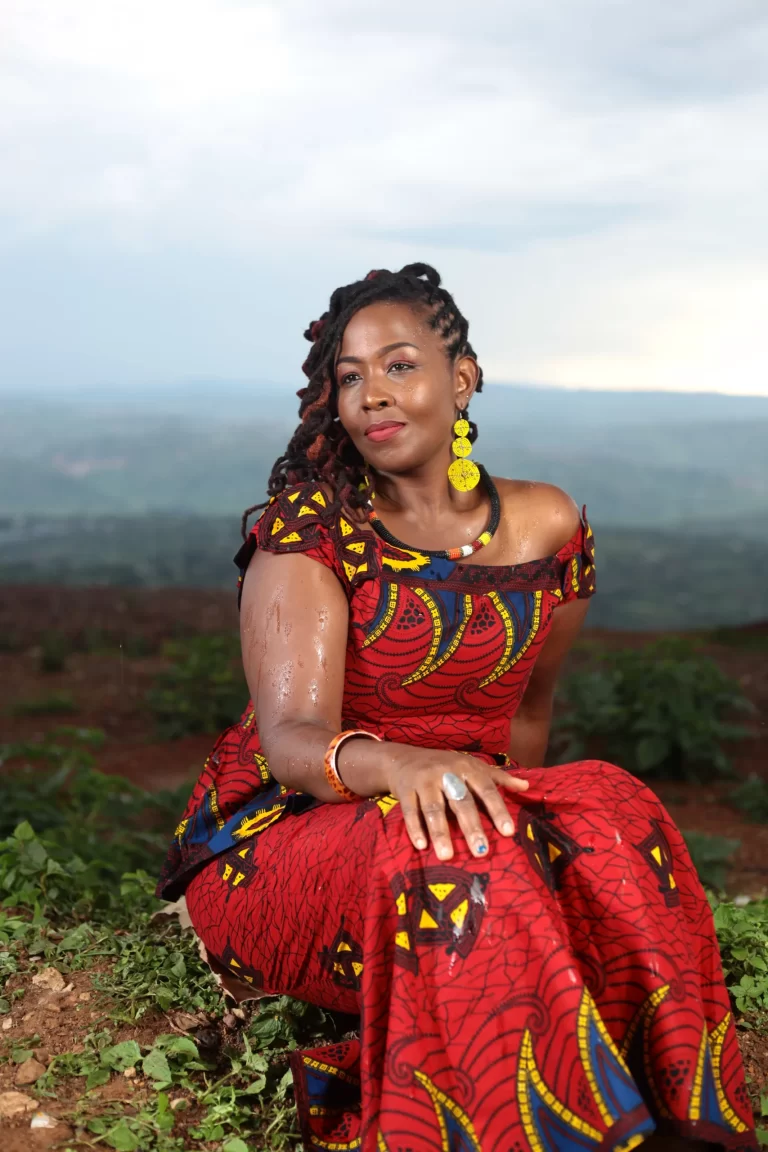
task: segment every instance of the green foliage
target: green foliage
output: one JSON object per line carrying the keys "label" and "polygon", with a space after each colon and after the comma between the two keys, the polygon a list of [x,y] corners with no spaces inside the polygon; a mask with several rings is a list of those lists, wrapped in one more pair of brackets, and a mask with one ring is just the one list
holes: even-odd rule
{"label": "green foliage", "polygon": [[717,903],[714,909],[714,919],[726,981],[737,1011],[741,1014],[768,1012],[768,900],[761,900],[739,907],[731,903]]}
{"label": "green foliage", "polygon": [[730,800],[734,807],[743,812],[750,821],[757,822],[768,822],[768,782],[755,774],[751,774],[733,793]]}
{"label": "green foliage", "polygon": [[712,660],[701,654],[691,642],[675,638],[666,638],[641,648],[598,653],[589,667],[578,669],[563,681],[560,694],[567,711],[555,721],[554,734],[560,745],[559,758],[571,761],[592,754],[617,763],[638,775],[699,780],[730,772],[730,762],[722,744],[749,736],[748,730],[728,721],[732,712],[753,710],[737,684],[724,674]]}
{"label": "green foliage", "polygon": [[67,638],[59,633],[52,631],[44,635],[40,646],[39,661],[39,668],[41,672],[48,674],[60,673],[65,670],[68,656],[71,652],[71,646]]}
{"label": "green foliage", "polygon": [[693,831],[683,832],[686,844],[702,885],[707,888],[722,892],[725,887],[727,868],[733,856],[740,846],[739,840]]}
{"label": "green foliage", "polygon": [[61,691],[25,699],[15,702],[9,709],[9,714],[16,717],[27,716],[41,716],[69,714],[76,711],[76,705],[72,693]]}
{"label": "green foliage", "polygon": [[119,777],[96,772],[93,751],[100,747],[104,738],[101,731],[60,726],[44,739],[0,746],[0,765],[13,759],[13,771],[6,774],[3,781],[3,803],[0,807],[0,837],[7,836],[20,822],[30,818],[37,833],[43,833],[52,858],[67,865],[75,858],[86,868],[92,899],[98,900],[105,889],[117,890],[122,873],[158,866],[165,853],[169,828],[173,827],[186,800],[187,786],[181,786],[178,790],[147,793]]}
{"label": "green foliage", "polygon": [[147,701],[156,721],[159,738],[174,739],[193,733],[215,733],[235,722],[242,711],[248,696],[241,665],[239,643],[235,635],[202,635],[170,642],[163,648],[163,655],[172,662],[171,667],[160,674],[147,696]]}

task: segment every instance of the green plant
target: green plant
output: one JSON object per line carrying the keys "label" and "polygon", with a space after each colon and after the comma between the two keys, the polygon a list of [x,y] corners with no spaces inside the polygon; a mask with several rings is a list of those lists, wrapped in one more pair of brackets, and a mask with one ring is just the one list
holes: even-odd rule
{"label": "green plant", "polygon": [[726,981],[737,1011],[741,1014],[768,1011],[768,900],[753,902],[741,907],[728,902],[716,903],[714,910],[714,919]]}
{"label": "green plant", "polygon": [[9,714],[15,717],[49,715],[60,715],[76,712],[76,705],[71,692],[61,691],[24,699],[16,702],[8,708]]}
{"label": "green plant", "polygon": [[614,761],[640,775],[682,779],[700,779],[730,772],[730,762],[722,744],[751,735],[747,729],[729,722],[730,714],[754,710],[737,685],[688,641],[668,637],[638,650],[618,650],[599,653],[594,664],[565,678],[559,694],[567,710],[556,719],[553,730],[561,759],[578,759],[589,753]]}
{"label": "green plant", "polygon": [[707,888],[722,892],[725,886],[728,865],[741,844],[739,840],[693,831],[683,833],[691,858],[702,884]]}
{"label": "green plant", "polygon": [[39,656],[39,668],[41,672],[48,674],[58,673],[64,671],[66,667],[67,659],[71,652],[71,645],[66,636],[54,631],[49,631],[44,634],[41,642]]}
{"label": "green plant", "polygon": [[240,663],[239,644],[236,636],[225,635],[203,635],[170,642],[163,647],[163,654],[172,665],[159,675],[147,696],[147,702],[155,718],[159,737],[166,739],[175,739],[194,733],[215,733],[236,721],[244,706],[248,694]]}
{"label": "green plant", "polygon": [[744,813],[748,819],[754,822],[768,822],[768,782],[753,773],[734,791],[730,799],[733,806]]}

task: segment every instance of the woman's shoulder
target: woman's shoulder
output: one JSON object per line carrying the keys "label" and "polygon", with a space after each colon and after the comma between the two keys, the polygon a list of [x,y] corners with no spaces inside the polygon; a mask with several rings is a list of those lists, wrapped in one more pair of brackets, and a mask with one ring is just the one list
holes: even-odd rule
{"label": "woman's shoulder", "polygon": [[556,554],[572,541],[581,528],[582,518],[578,506],[570,495],[555,485],[543,482],[493,477],[500,497],[502,522],[519,538],[525,538],[531,553],[540,556],[550,556]]}

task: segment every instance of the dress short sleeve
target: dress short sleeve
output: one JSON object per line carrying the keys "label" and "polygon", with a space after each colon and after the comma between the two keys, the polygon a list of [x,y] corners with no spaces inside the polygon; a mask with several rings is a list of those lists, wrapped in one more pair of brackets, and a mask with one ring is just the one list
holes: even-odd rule
{"label": "dress short sleeve", "polygon": [[258,549],[275,553],[302,553],[332,569],[346,587],[348,583],[338,553],[335,541],[336,513],[328,497],[319,485],[311,483],[287,488],[272,500],[252,529],[247,539],[234,558],[240,573],[238,584],[238,599],[240,594],[245,573],[254,553]]}
{"label": "dress short sleeve", "polygon": [[578,599],[587,599],[596,592],[595,553],[594,536],[586,514],[586,505],[582,510],[580,525],[573,537],[557,554],[558,558],[563,564],[563,575],[558,597],[562,604]]}

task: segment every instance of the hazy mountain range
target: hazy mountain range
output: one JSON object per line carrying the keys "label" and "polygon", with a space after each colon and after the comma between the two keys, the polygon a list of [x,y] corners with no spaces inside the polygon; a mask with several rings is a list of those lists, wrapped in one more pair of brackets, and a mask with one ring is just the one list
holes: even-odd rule
{"label": "hazy mountain range", "polygon": [[[592,520],[608,526],[678,527],[699,532],[729,522],[734,531],[768,538],[768,398],[697,394],[600,392],[489,383],[471,407],[481,433],[474,454],[497,474],[551,481],[568,490],[579,503],[587,503]],[[236,516],[244,506],[262,498],[269,469],[295,427],[297,400],[291,387],[199,383],[153,392],[86,394],[71,398],[0,395],[0,513],[7,516],[170,512]]]}

